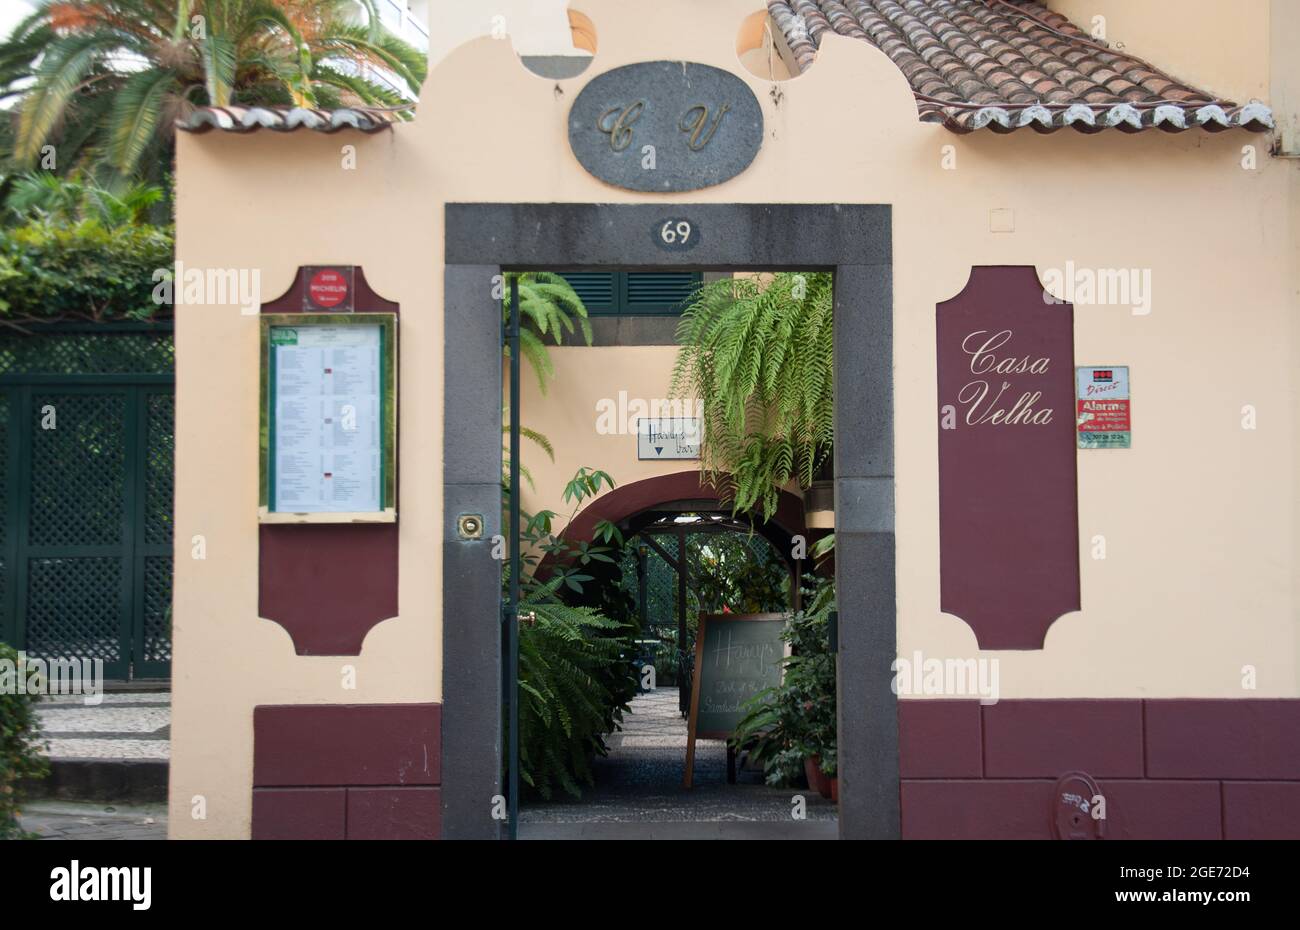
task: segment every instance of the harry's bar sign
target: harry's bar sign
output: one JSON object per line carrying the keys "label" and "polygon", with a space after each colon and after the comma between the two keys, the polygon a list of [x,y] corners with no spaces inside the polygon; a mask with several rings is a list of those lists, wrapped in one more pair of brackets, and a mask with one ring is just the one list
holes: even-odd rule
{"label": "harry's bar sign", "polygon": [[637,422],[639,460],[694,460],[699,459],[702,432],[699,418],[639,418]]}
{"label": "harry's bar sign", "polygon": [[597,76],[584,87],[575,100],[569,115],[569,140],[576,159],[595,177],[615,186],[639,192],[682,192],[721,184],[745,170],[756,156],[763,138],[763,117],[758,101],[746,83],[728,71],[692,62],[654,61],[626,65]]}
{"label": "harry's bar sign", "polygon": [[980,649],[1039,649],[1050,625],[1063,614],[1080,608],[1074,406],[1072,305],[1045,303],[1035,269],[1029,266],[975,267],[962,294],[937,305],[940,518],[940,610],[961,617],[975,632]]}

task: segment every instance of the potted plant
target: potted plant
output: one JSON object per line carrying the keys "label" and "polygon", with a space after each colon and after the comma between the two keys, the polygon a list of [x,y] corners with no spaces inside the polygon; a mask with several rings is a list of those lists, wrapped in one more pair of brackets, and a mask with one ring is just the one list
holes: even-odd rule
{"label": "potted plant", "polygon": [[784,659],[781,685],[761,692],[750,699],[748,712],[733,735],[731,744],[736,750],[748,749],[750,761],[763,766],[767,783],[774,785],[790,784],[803,775],[811,788],[828,798],[837,799],[837,766],[835,658],[830,649],[829,625],[833,602],[833,584],[825,579],[817,579],[808,608],[790,615],[783,638],[791,646],[791,654]]}

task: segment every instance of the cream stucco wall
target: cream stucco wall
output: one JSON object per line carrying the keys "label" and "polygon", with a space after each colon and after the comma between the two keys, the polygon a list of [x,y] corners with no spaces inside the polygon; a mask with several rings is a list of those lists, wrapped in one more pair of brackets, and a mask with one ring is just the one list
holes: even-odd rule
{"label": "cream stucco wall", "polygon": [[566,12],[568,0],[478,0],[468,3],[433,0],[429,7],[430,64],[435,65],[463,43],[479,36],[495,36],[507,41],[519,55],[564,55],[576,53]]}
{"label": "cream stucco wall", "polygon": [[[635,408],[628,419],[618,414],[621,391],[625,396],[624,412],[635,402],[649,403],[669,399],[669,385],[677,348],[669,346],[550,347],[555,374],[543,396],[531,371],[525,369],[521,395],[521,423],[545,435],[553,443],[555,456],[553,463],[543,450],[524,440],[521,458],[534,480],[534,489],[525,485],[522,501],[529,512],[548,508],[567,520],[573,505],[562,500],[563,486],[581,466],[606,470],[619,486],[652,477],[690,470],[696,463],[683,461],[638,461]],[[612,418],[604,415],[610,407],[616,412]]]}
{"label": "cream stucco wall", "polygon": [[[401,303],[400,615],[375,627],[357,658],[298,658],[282,628],[257,616],[257,320],[233,307],[178,307],[175,641],[170,831],[177,837],[245,836],[249,830],[253,707],[259,704],[410,702],[440,699],[443,203],[447,201],[640,202],[650,198],[606,186],[581,170],[567,146],[565,114],[589,77],[626,62],[669,56],[730,68],[749,81],[765,111],[766,142],[749,171],[714,189],[653,198],[665,202],[845,202],[893,205],[898,652],[957,658],[977,654],[970,628],[938,610],[937,416],[934,304],[960,292],[974,264],[1147,268],[1155,295],[1149,316],[1114,307],[1078,307],[1075,314],[1076,362],[1132,366],[1135,434],[1132,450],[1079,453],[1082,610],[1056,622],[1042,651],[1000,653],[1002,696],[1300,696],[1296,574],[1297,312],[1296,164],[1267,158],[1267,138],[1239,134],[953,134],[918,121],[908,85],[887,58],[861,42],[831,37],[810,72],[775,88],[749,76],[736,62],[735,31],[754,1],[589,0],[581,5],[600,31],[600,50],[587,74],[559,84],[527,73],[507,43],[482,38],[456,50],[430,75],[416,122],[373,136],[317,133],[180,136],[177,252],[187,266],[261,268],[266,299],[282,293],[299,264],[360,264],[377,292]],[[588,377],[597,392],[652,390],[652,350],[555,350],[560,382]],[[559,440],[591,443],[591,455],[608,463],[612,454],[590,431],[590,414],[528,395],[524,421]],[[617,352],[618,364],[569,366],[570,354]],[[990,233],[993,209],[1012,211],[1015,232]],[[1241,168],[1243,145],[1261,149],[1258,171]],[[1258,669],[1258,691],[1242,692],[1242,666]],[[1258,409],[1258,429],[1240,427],[1245,404]],[[1106,537],[1107,559],[1090,558],[1093,536]],[[195,534],[206,538],[207,559],[190,558]],[[197,796],[206,802],[206,820],[190,816]],[[356,170],[344,168],[345,146],[355,146]],[[347,666],[356,670],[355,690],[342,687]],[[631,478],[637,466],[625,456],[618,473]]]}

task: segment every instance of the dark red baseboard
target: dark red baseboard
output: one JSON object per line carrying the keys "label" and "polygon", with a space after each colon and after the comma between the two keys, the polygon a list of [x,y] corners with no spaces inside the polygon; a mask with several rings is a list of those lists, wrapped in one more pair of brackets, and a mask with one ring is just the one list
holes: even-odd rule
{"label": "dark red baseboard", "polygon": [[253,839],[438,839],[441,828],[441,704],[402,704],[398,705],[293,705],[257,706],[254,711]]}
{"label": "dark red baseboard", "polygon": [[1002,701],[985,707],[968,700],[904,700],[899,703],[902,830],[904,838],[1052,838],[1058,777],[1080,771],[1095,779],[1106,802],[1105,837],[1119,839],[1300,838],[1300,699],[1140,700],[1047,699]]}

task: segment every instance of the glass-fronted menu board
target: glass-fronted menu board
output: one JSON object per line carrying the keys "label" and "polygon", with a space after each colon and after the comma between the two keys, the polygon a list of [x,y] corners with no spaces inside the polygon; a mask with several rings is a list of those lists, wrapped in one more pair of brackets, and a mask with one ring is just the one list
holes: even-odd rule
{"label": "glass-fronted menu board", "polygon": [[262,429],[262,495],[260,517],[265,522],[298,522],[379,521],[395,519],[395,315],[394,314],[280,314],[263,316]]}

